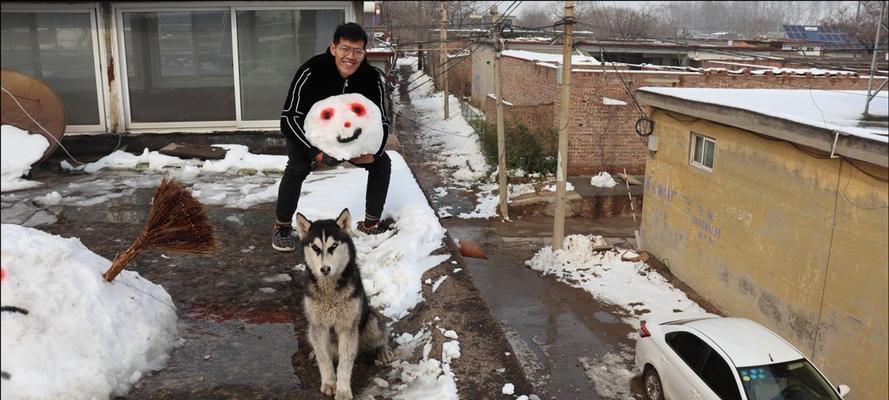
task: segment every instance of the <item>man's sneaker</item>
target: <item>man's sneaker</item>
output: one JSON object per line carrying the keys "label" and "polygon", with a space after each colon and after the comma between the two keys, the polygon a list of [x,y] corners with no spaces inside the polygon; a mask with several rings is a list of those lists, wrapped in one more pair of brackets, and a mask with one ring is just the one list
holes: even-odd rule
{"label": "man's sneaker", "polygon": [[385,232],[389,230],[387,226],[379,221],[376,221],[372,223],[368,223],[365,221],[360,221],[357,225],[357,230],[364,233],[368,235],[377,235]]}
{"label": "man's sneaker", "polygon": [[296,236],[294,235],[292,226],[279,224],[275,223],[274,226],[274,230],[272,244],[273,249],[283,252],[291,252],[296,249],[298,240]]}

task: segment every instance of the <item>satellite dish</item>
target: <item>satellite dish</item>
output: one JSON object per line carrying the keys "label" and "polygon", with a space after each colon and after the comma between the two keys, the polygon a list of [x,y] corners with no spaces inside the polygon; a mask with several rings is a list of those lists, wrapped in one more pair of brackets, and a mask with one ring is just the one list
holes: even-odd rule
{"label": "satellite dish", "polygon": [[[0,91],[0,119],[4,125],[12,125],[29,132],[43,135],[49,143],[49,147],[45,151],[43,156],[37,163],[43,162],[53,154],[57,148],[65,130],[65,112],[59,97],[43,82],[31,76],[11,70],[2,69],[2,91]],[[35,120],[47,130],[45,131],[36,124],[31,118]]]}

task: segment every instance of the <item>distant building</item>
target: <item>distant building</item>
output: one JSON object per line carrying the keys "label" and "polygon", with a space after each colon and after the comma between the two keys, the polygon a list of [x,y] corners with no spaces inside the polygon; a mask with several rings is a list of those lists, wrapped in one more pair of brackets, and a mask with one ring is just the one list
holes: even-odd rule
{"label": "distant building", "polygon": [[305,60],[327,49],[337,24],[358,19],[362,4],[356,1],[330,1],[254,2],[232,1],[180,2],[4,2],[2,6],[2,68],[15,70],[41,79],[59,95],[65,108],[69,133],[192,131],[277,130],[287,88],[296,70]]}
{"label": "distant building", "polygon": [[643,87],[636,93],[640,102],[653,108],[654,132],[649,141],[641,230],[643,248],[667,264],[672,273],[728,314],[753,319],[776,331],[816,362],[834,383],[850,384],[856,399],[875,400],[887,398],[887,330],[889,302],[889,135],[889,102],[884,91],[870,105],[880,117],[869,121],[862,120],[865,91],[661,88]]}

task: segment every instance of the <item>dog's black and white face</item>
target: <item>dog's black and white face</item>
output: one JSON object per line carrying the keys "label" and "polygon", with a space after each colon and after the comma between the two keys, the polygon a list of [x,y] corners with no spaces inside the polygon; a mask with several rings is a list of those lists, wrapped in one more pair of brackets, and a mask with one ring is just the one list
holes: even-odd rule
{"label": "dog's black and white face", "polygon": [[301,244],[301,249],[307,266],[314,277],[319,280],[338,277],[354,258],[354,246],[349,236],[351,232],[351,219],[348,209],[344,209],[336,220],[321,220],[313,222],[308,220],[301,214],[297,212],[297,226]]}

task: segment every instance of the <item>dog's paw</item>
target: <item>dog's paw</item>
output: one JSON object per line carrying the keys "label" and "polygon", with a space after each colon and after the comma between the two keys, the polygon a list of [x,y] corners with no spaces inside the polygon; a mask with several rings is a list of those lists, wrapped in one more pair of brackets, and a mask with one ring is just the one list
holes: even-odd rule
{"label": "dog's paw", "polygon": [[329,396],[333,396],[335,392],[335,384],[331,383],[322,383],[320,390],[322,393]]}
{"label": "dog's paw", "polygon": [[394,360],[395,358],[394,352],[388,349],[379,352],[376,360],[382,364],[388,364]]}
{"label": "dog's paw", "polygon": [[352,393],[350,388],[345,388],[347,389],[338,389],[336,392],[335,400],[350,400],[353,398]]}

